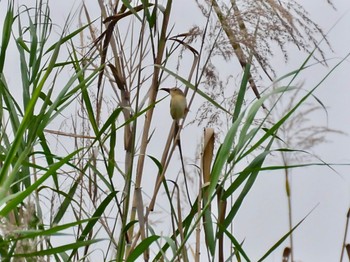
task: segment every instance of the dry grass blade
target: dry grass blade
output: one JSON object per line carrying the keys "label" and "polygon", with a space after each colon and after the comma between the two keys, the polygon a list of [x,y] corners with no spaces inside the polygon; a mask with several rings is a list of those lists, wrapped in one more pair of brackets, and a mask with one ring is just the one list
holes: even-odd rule
{"label": "dry grass blade", "polygon": [[[140,227],[141,237],[142,240],[146,238],[145,232],[145,223],[143,213],[143,208],[142,193],[141,188],[136,188],[135,190],[136,198],[140,201],[137,201],[136,207],[139,220]],[[147,248],[143,255],[144,257],[144,261],[148,261],[149,259],[149,248]]]}
{"label": "dry grass blade", "polygon": [[[246,37],[244,38],[248,38],[249,34],[243,18],[241,13],[237,5],[236,1],[232,0],[231,1],[232,7],[234,11],[234,15],[237,19],[238,25],[239,30],[240,30],[242,35]],[[273,79],[268,72],[266,67],[265,67],[264,63],[261,58],[255,50],[253,52],[254,56],[260,65],[263,71],[269,79],[271,81],[273,81]],[[254,39],[256,42],[256,38],[254,38]]]}
{"label": "dry grass blade", "polygon": [[350,245],[348,244],[346,245],[347,234],[349,226],[350,214],[350,207],[347,213],[347,217],[346,215],[347,219],[346,220],[345,231],[343,241],[342,247],[341,254],[340,262],[342,262],[344,254],[345,248],[348,254],[350,260]]}
{"label": "dry grass blade", "polygon": [[[218,223],[219,225],[223,225],[225,218],[227,205],[227,201],[226,198],[222,199],[223,191],[224,193],[224,188],[220,186],[217,191],[218,211]],[[223,231],[222,233],[219,229],[219,233],[217,235],[218,240],[219,244],[219,262],[223,262],[224,260],[224,236]]]}
{"label": "dry grass blade", "polygon": [[[110,44],[113,35],[114,29],[119,20],[131,15],[135,12],[130,11],[126,11],[128,12],[119,13],[115,15],[108,17],[104,20],[104,23],[108,23],[107,29],[95,40],[94,44],[97,46],[99,42],[103,40],[101,56],[101,70],[98,78],[97,89],[97,111],[101,110],[100,109],[101,104],[98,102],[102,99],[101,98],[102,93],[100,93],[102,83],[102,79],[104,74],[104,69],[105,67],[108,48]],[[144,9],[144,5],[141,5],[134,8],[134,11],[138,12]]]}
{"label": "dry grass blade", "polygon": [[350,244],[347,244],[345,248],[346,248],[347,254],[350,261]]}
{"label": "dry grass blade", "polygon": [[[213,157],[214,143],[215,140],[214,131],[212,128],[206,128],[204,131],[204,146],[202,156],[202,172],[204,187],[209,186],[211,179],[210,173],[211,165]],[[206,243],[211,252],[214,252],[213,248],[211,248],[213,243],[214,239],[211,216],[211,202],[209,192],[205,188],[204,191],[203,202],[203,206],[209,205],[205,212],[203,218],[204,230]]]}
{"label": "dry grass blade", "polygon": [[206,128],[204,131],[204,144],[202,156],[202,167],[203,181],[204,185],[205,185],[210,182],[210,172],[213,156],[215,137],[214,129],[212,128]]}
{"label": "dry grass blade", "polygon": [[[122,72],[121,73],[121,68],[120,66],[116,67],[113,65],[109,63],[108,65],[110,68],[114,78],[121,93],[121,105],[123,108],[123,112],[122,110],[125,120],[127,121],[132,117],[132,113],[130,111],[131,106],[130,97],[130,93],[126,87],[126,82]],[[128,123],[124,128],[124,148],[127,152],[131,153],[133,148],[132,141],[132,136],[133,130]]]}
{"label": "dry grass blade", "polygon": [[286,247],[283,252],[282,258],[282,262],[288,262],[289,258],[291,254],[291,248],[287,247]]}
{"label": "dry grass blade", "polygon": [[[230,26],[223,13],[216,0],[212,0],[211,2],[216,13],[220,23],[221,23],[222,28],[227,36],[232,47],[241,66],[243,70],[244,71],[247,65],[247,59],[238,40],[237,40],[235,35]],[[249,72],[249,82],[252,89],[255,95],[258,99],[261,97],[254,80]]]}
{"label": "dry grass blade", "polygon": [[195,68],[196,69],[198,62],[199,54],[197,50],[190,45],[185,42],[182,40],[178,39],[178,37],[186,36],[188,34],[182,34],[180,35],[179,35],[169,38],[169,40],[172,40],[177,42],[184,46],[184,47],[188,49],[193,53],[194,57],[194,61],[193,61],[191,69],[188,77],[188,81],[191,81]]}
{"label": "dry grass blade", "polygon": [[[213,158],[214,147],[215,137],[214,129],[212,128],[206,128],[204,131],[204,140],[203,144],[204,144],[203,148],[201,164],[202,164],[202,171],[203,187],[205,187],[210,184],[211,165]],[[204,195],[204,199],[206,203],[207,202],[209,197],[207,191],[205,191]],[[208,211],[212,208],[209,206]]]}
{"label": "dry grass blade", "polygon": [[[196,243],[195,258],[195,262],[199,262],[200,260],[200,256],[201,250],[200,252],[201,236],[201,224],[199,223],[197,223],[196,234]],[[201,212],[202,194],[202,180],[200,176],[199,183],[199,192],[197,200],[197,213],[198,217],[200,216]]]}
{"label": "dry grass blade", "polygon": [[118,87],[121,91],[126,91],[126,89],[125,85],[126,85],[124,77],[123,77],[121,72],[113,65],[109,63],[108,64],[108,65],[110,68],[116,82]]}
{"label": "dry grass blade", "polygon": [[107,17],[103,22],[104,23],[113,22],[111,21],[116,21],[116,22],[120,20],[121,19],[140,11],[151,6],[153,6],[154,5],[150,3],[147,7],[142,5],[137,6],[132,9],[134,10],[130,10],[126,12],[125,11],[126,9],[124,8],[119,11],[121,12],[119,12],[115,15]]}

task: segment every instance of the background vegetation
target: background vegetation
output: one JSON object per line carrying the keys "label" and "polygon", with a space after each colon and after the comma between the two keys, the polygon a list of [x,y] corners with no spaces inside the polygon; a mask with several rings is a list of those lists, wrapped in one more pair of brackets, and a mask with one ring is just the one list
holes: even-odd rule
{"label": "background vegetation", "polygon": [[[153,261],[254,261],[245,250],[244,239],[237,238],[234,229],[236,215],[244,206],[244,200],[262,173],[274,170],[284,174],[288,213],[283,219],[289,220],[289,229],[258,258],[265,261],[279,246],[285,247],[280,261],[294,261],[293,233],[310,213],[305,213],[304,219],[294,222],[292,212],[290,174],[292,169],[318,164],[335,172],[334,166],[317,157],[312,151],[313,147],[325,142],[327,133],[341,133],[324,126],[308,126],[309,117],[317,110],[328,111],[314,93],[328,76],[344,62],[346,55],[309,89],[296,80],[307,76],[307,69],[316,65],[328,65],[324,49],[331,49],[327,36],[297,1],[195,1],[202,15],[196,24],[181,33],[175,33],[176,20],[181,14],[174,13],[172,1],[99,1],[82,4],[68,15],[65,24],[55,24],[49,2],[41,1],[28,4],[10,1],[1,3],[7,10],[3,25],[0,54],[0,212],[1,224],[0,253],[2,261]],[[168,97],[158,92],[161,87],[177,85],[186,91],[191,118],[183,118],[181,136],[184,159],[173,141],[174,126],[168,113]],[[283,76],[276,76],[272,56],[280,56],[287,63],[291,45],[306,53],[304,62],[295,70]],[[340,256],[350,251],[346,239],[347,223]],[[189,130],[197,134],[197,145],[185,137],[191,135]],[[190,156],[191,146],[197,146],[197,152]],[[16,72],[11,71],[11,63],[16,65]]]}

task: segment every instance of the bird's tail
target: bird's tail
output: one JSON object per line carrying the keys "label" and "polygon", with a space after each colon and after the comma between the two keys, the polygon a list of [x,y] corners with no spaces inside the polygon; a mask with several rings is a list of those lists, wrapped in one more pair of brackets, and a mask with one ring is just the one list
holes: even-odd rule
{"label": "bird's tail", "polygon": [[177,120],[175,120],[174,136],[174,142],[177,142],[177,144],[180,140],[180,135],[178,134],[179,132],[179,128],[180,130],[179,125],[179,121]]}
{"label": "bird's tail", "polygon": [[193,207],[190,196],[189,191],[188,183],[187,181],[186,172],[185,168],[184,161],[181,144],[180,140],[180,136],[179,132],[180,130],[179,121],[177,120],[175,120],[174,137],[174,143],[176,143],[179,149],[180,156],[182,168],[183,169],[184,179],[186,190],[187,195],[190,206]]}

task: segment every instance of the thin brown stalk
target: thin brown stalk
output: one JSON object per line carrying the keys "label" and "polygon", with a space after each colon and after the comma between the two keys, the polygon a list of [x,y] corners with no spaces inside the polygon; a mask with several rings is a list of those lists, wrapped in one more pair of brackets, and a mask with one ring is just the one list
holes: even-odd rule
{"label": "thin brown stalk", "polygon": [[[151,123],[152,121],[154,108],[151,106],[155,103],[158,91],[159,85],[159,79],[160,69],[158,66],[154,66],[153,73],[152,81],[149,93],[149,97],[148,104],[150,107],[146,114],[145,122],[143,128],[141,143],[140,151],[136,169],[135,191],[140,189],[141,185],[144,167],[144,164],[148,142]],[[157,53],[154,59],[154,64],[159,66],[162,62],[166,43],[166,37],[170,15],[171,11],[172,1],[170,0],[167,3],[164,13],[163,21],[158,45]],[[135,201],[141,201],[141,199],[138,199],[136,194],[134,194],[135,198]],[[145,222],[147,223],[148,216],[145,216]],[[135,238],[134,240],[133,247],[137,240]],[[140,235],[142,233],[139,231]]]}
{"label": "thin brown stalk", "polygon": [[349,260],[350,260],[350,244],[347,244],[345,247],[346,249]]}
{"label": "thin brown stalk", "polygon": [[[237,40],[234,33],[231,28],[228,22],[220,8],[216,0],[211,0],[211,3],[220,23],[222,28],[224,31],[231,45],[240,64],[244,72],[247,64],[247,60],[240,44]],[[254,93],[257,98],[260,98],[260,94],[255,83],[254,79],[253,79],[251,74],[249,72],[249,80],[250,86],[252,89]],[[237,9],[238,11],[238,6]]]}
{"label": "thin brown stalk", "polygon": [[[137,83],[136,102],[135,111],[138,111],[138,108],[143,108],[139,101],[140,87],[142,86],[141,73],[142,62],[146,51],[144,49],[144,34],[146,26],[145,20],[143,22],[140,31],[140,39],[137,47],[135,53],[130,52],[130,72],[134,68],[138,70],[137,76],[135,74],[135,78],[137,77]],[[141,193],[141,187],[139,184],[135,187],[135,191],[133,197],[130,216],[130,221],[134,221],[136,218],[136,210],[138,217],[142,215],[142,219],[139,218],[139,221],[140,229],[143,231],[141,237],[143,240],[146,235],[145,231],[146,227],[145,220],[143,214],[143,202],[142,197],[139,197]],[[128,179],[129,183],[128,191],[128,198],[132,197],[131,196],[131,172],[133,165],[135,155],[134,155],[137,125],[137,120],[134,120],[132,126],[132,130],[129,138],[124,134],[125,142],[128,138],[132,146],[133,153],[128,155],[127,163],[132,163],[128,166],[130,167],[130,171]],[[131,239],[133,238],[134,226],[130,226],[129,233]],[[129,86],[133,86],[133,82],[135,79],[130,79]],[[126,256],[130,253],[130,248],[128,245]],[[131,57],[135,57],[135,61],[131,61]],[[137,64],[137,56],[139,60]],[[141,181],[137,181],[137,183],[141,183]],[[128,202],[127,208],[129,208],[129,204]],[[131,75],[131,72],[128,74]],[[149,252],[147,249],[147,253]]]}
{"label": "thin brown stalk", "polygon": [[[201,224],[199,223],[197,223],[196,230],[196,241],[195,258],[195,262],[200,262],[200,256],[201,252],[200,248],[201,242]],[[199,176],[199,191],[197,203],[197,213],[198,217],[199,217],[201,213],[202,199],[202,184],[203,184],[201,176]]]}
{"label": "thin brown stalk", "polygon": [[350,248],[349,244],[347,245],[346,246],[347,233],[349,228],[350,212],[350,207],[347,213],[346,220],[345,230],[342,246],[340,261],[341,262],[343,261],[343,258],[345,250],[346,249],[348,253],[349,259],[350,261]]}
{"label": "thin brown stalk", "polygon": [[[231,0],[231,4],[234,11],[234,17],[236,17],[237,21],[239,26],[238,26],[242,34],[243,38],[248,39],[249,34],[243,18],[237,4],[237,1],[235,0]],[[274,81],[273,80],[264,64],[264,63],[257,54],[257,53],[254,49],[253,52],[254,56],[260,65],[263,71],[270,80],[270,81]],[[255,45],[256,44],[252,45],[253,50],[255,46]],[[256,37],[253,39],[256,40]]]}
{"label": "thin brown stalk", "polygon": [[[182,222],[181,202],[180,191],[178,187],[177,185],[178,194],[177,195],[177,204],[178,222],[178,227],[180,238],[182,243],[184,243],[185,239],[184,234],[184,230]],[[184,245],[181,252],[183,261],[187,262],[189,261],[188,258],[185,246]],[[180,259],[179,261],[181,261]]]}
{"label": "thin brown stalk", "polygon": [[[291,191],[291,187],[289,179],[289,169],[287,168],[284,169],[285,177],[285,187],[288,203],[288,215],[289,231],[292,231],[293,227],[292,214],[292,202]],[[289,237],[290,241],[290,253],[291,261],[293,262],[294,260],[294,248],[293,237],[293,233],[290,233]],[[287,166],[287,161],[285,157],[283,151],[282,153],[282,157],[284,165],[285,166]]]}
{"label": "thin brown stalk", "polygon": [[[226,199],[222,199],[221,196],[223,195],[224,191],[225,190],[221,187],[220,186],[217,190],[217,195],[218,215],[218,223],[219,225],[223,225],[225,218],[226,213],[227,203]],[[225,255],[224,248],[224,236],[223,232],[219,229],[217,236],[219,244],[219,251],[218,249],[219,255],[219,262],[224,262],[224,253]]]}
{"label": "thin brown stalk", "polygon": [[290,247],[286,247],[283,252],[282,257],[282,262],[288,262],[289,260],[290,254],[291,256],[291,251]]}
{"label": "thin brown stalk", "polygon": [[44,132],[55,135],[62,136],[70,137],[74,138],[87,139],[95,139],[95,137],[87,135],[74,133],[70,133],[61,131],[48,129],[44,129]]}

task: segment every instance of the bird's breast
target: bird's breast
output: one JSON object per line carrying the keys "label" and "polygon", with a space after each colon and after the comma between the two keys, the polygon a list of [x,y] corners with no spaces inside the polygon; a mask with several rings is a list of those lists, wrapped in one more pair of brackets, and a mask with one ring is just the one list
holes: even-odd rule
{"label": "bird's breast", "polygon": [[173,119],[178,120],[180,119],[184,116],[187,105],[186,98],[183,96],[174,96],[173,98],[172,96],[170,107],[170,112]]}

